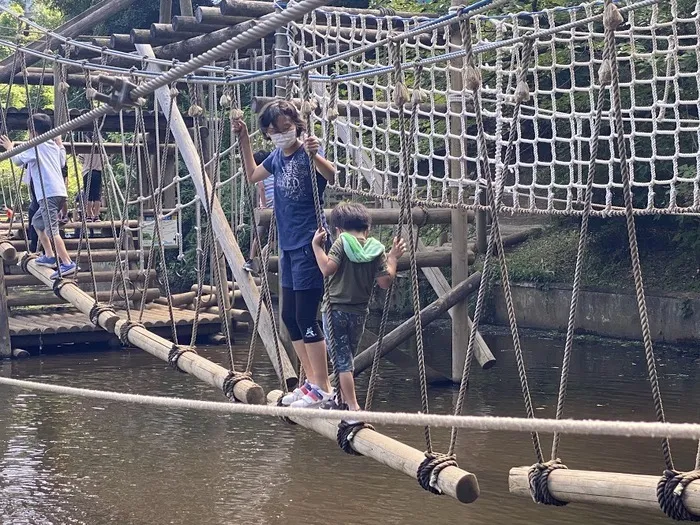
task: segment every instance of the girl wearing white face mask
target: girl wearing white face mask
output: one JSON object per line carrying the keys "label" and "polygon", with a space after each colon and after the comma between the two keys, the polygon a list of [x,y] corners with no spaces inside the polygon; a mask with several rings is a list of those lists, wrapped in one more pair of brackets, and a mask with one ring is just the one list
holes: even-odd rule
{"label": "girl wearing white face mask", "polygon": [[325,339],[317,318],[318,307],[323,293],[323,277],[315,259],[312,243],[317,227],[311,176],[316,177],[322,206],[324,192],[327,182],[334,183],[336,171],[334,165],[323,157],[318,139],[311,135],[305,136],[305,126],[297,109],[292,102],[276,99],[264,107],[259,118],[260,129],[274,143],[275,149],[260,166],[256,165],[247,129],[241,119],[233,122],[233,132],[238,133],[248,180],[252,184],[274,176],[274,200],[281,252],[280,265],[282,288],[282,318],[291,337],[294,348],[308,377],[308,381],[283,398],[283,404],[305,407],[319,407],[333,396],[329,382]]}

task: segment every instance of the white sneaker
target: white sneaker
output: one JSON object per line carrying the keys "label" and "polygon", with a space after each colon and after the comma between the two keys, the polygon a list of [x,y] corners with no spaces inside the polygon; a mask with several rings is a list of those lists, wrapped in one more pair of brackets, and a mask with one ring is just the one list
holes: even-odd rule
{"label": "white sneaker", "polygon": [[332,393],[325,392],[315,385],[311,385],[309,391],[298,400],[293,402],[290,406],[294,408],[320,408],[325,403],[332,399],[333,395]]}
{"label": "white sneaker", "polygon": [[309,391],[310,387],[310,383],[306,380],[305,383],[299,387],[296,388],[291,392],[282,397],[281,404],[285,406],[290,406],[294,402],[299,400]]}

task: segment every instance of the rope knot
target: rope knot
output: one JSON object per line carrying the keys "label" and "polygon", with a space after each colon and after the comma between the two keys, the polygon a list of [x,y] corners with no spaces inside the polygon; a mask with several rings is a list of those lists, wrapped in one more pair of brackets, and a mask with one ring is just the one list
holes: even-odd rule
{"label": "rope knot", "polygon": [[243,111],[237,108],[232,107],[230,111],[230,119],[233,120],[239,120],[243,119],[244,115]]}
{"label": "rope knot", "polygon": [[137,322],[127,321],[120,327],[119,336],[120,341],[123,346],[127,346],[130,344],[128,338],[129,333],[133,328],[137,327],[145,328],[143,324]]}
{"label": "rope knot", "polygon": [[91,308],[89,314],[89,318],[92,324],[99,327],[99,316],[103,313],[107,312],[111,314],[116,315],[116,311],[109,305],[102,304],[96,301]]}
{"label": "rope knot", "polygon": [[609,59],[602,60],[602,62],[598,71],[599,81],[601,88],[606,86],[611,83],[612,75],[612,67]]}
{"label": "rope knot", "polygon": [[431,452],[425,452],[426,459],[422,461],[417,470],[417,480],[423,489],[433,494],[441,495],[442,493],[437,484],[438,478],[441,471],[450,466],[458,466],[457,462],[454,455]]}
{"label": "rope knot", "polygon": [[606,29],[616,30],[618,26],[619,26],[624,22],[624,18],[617,7],[612,2],[605,7],[603,18],[603,24]]}
{"label": "rope knot", "polygon": [[234,392],[235,385],[244,380],[252,380],[252,375],[249,371],[243,372],[238,372],[231,369],[228,374],[224,381],[222,386],[222,390],[225,396],[232,401],[236,400]]}
{"label": "rope knot", "polygon": [[168,364],[172,369],[185,373],[184,371],[179,368],[178,363],[179,359],[184,353],[189,352],[196,352],[194,348],[190,346],[186,347],[181,347],[180,345],[173,343],[168,355]]}
{"label": "rope knot", "polygon": [[187,113],[189,117],[195,118],[201,116],[204,112],[203,108],[200,106],[196,104],[192,104],[189,108]]}
{"label": "rope knot", "polygon": [[393,92],[393,101],[394,105],[397,109],[401,109],[407,104],[410,99],[410,95],[406,86],[403,81],[398,81],[395,86]]}
{"label": "rope knot", "polygon": [[28,268],[28,266],[27,266],[29,262],[36,259],[37,255],[26,252],[21,259],[20,263],[20,267],[24,273],[29,273]]}
{"label": "rope knot", "polygon": [[694,481],[700,480],[700,470],[696,470],[688,472],[680,472],[673,470],[665,470],[663,475],[657,485],[657,497],[661,510],[670,518],[677,521],[685,521],[700,522],[700,516],[693,514],[688,510],[683,501],[684,490]]}
{"label": "rope knot", "polygon": [[360,456],[361,454],[354,449],[352,445],[354,438],[359,431],[364,429],[375,430],[372,425],[360,421],[352,422],[341,421],[338,426],[337,438],[337,442],[340,448],[346,453],[350,455]]}
{"label": "rope knot", "polygon": [[558,458],[550,461],[533,465],[529,470],[528,475],[531,497],[535,503],[554,506],[565,506],[567,503],[557,499],[553,496],[549,490],[548,483],[548,478],[552,471],[559,469],[565,469],[569,468],[562,464]]}
{"label": "rope knot", "polygon": [[225,94],[222,94],[219,100],[219,102],[220,106],[226,108],[231,106],[231,102],[232,102],[231,98],[227,93],[223,93]]}
{"label": "rope knot", "polygon": [[177,98],[180,92],[176,87],[172,87],[170,90],[170,97],[173,98]]}
{"label": "rope knot", "polygon": [[[285,416],[280,416],[280,419],[284,422],[290,425],[298,425],[294,421],[289,418]],[[278,407],[285,407],[285,406],[282,402],[283,396],[284,398],[285,393],[283,392],[279,397],[276,403]]]}
{"label": "rope knot", "polygon": [[394,16],[397,14],[396,13],[395,9],[388,7],[379,7],[379,12],[380,16]]}
{"label": "rope knot", "polygon": [[526,102],[530,100],[530,92],[528,84],[522,79],[517,85],[514,95],[515,101],[517,103],[521,103]]}
{"label": "rope knot", "polygon": [[464,78],[464,82],[465,88],[470,91],[475,92],[481,87],[482,83],[482,77],[480,72],[477,68],[472,65],[468,65],[465,69]]}
{"label": "rope knot", "polygon": [[69,281],[63,278],[58,278],[53,281],[53,287],[52,285],[53,292],[56,296],[63,299],[62,295],[61,294],[62,290],[65,285],[73,283],[73,281]]}

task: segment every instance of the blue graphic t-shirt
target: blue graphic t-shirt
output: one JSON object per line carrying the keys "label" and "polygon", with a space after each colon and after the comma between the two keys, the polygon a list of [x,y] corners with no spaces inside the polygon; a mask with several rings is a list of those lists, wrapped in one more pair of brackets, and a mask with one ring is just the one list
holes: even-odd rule
{"label": "blue graphic t-shirt", "polygon": [[[311,177],[312,169],[309,157],[301,145],[291,156],[285,156],[281,149],[277,148],[271,153],[263,163],[264,168],[274,176],[274,205],[278,228],[281,250],[294,250],[310,244],[317,228],[316,216]],[[323,193],[328,182],[313,169],[314,174],[317,178],[321,206],[323,207]],[[326,226],[325,216],[322,223]],[[319,150],[319,155],[324,154]]]}

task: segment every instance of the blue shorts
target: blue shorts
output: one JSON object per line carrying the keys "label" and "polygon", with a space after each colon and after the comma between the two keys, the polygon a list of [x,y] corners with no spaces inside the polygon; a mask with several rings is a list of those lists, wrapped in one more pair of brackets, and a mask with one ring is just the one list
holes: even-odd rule
{"label": "blue shorts", "polygon": [[332,318],[334,335],[336,360],[335,367],[338,373],[354,371],[354,355],[359,345],[363,330],[365,315],[337,310],[332,310],[329,317],[327,312],[323,312],[323,326],[329,352],[331,343],[328,332],[330,317]]}
{"label": "blue shorts", "polygon": [[323,276],[318,266],[313,250],[312,245],[309,244],[300,248],[292,250],[281,250],[280,269],[282,276],[282,287],[291,289],[295,291],[300,291],[314,289],[322,289],[324,285]]}

